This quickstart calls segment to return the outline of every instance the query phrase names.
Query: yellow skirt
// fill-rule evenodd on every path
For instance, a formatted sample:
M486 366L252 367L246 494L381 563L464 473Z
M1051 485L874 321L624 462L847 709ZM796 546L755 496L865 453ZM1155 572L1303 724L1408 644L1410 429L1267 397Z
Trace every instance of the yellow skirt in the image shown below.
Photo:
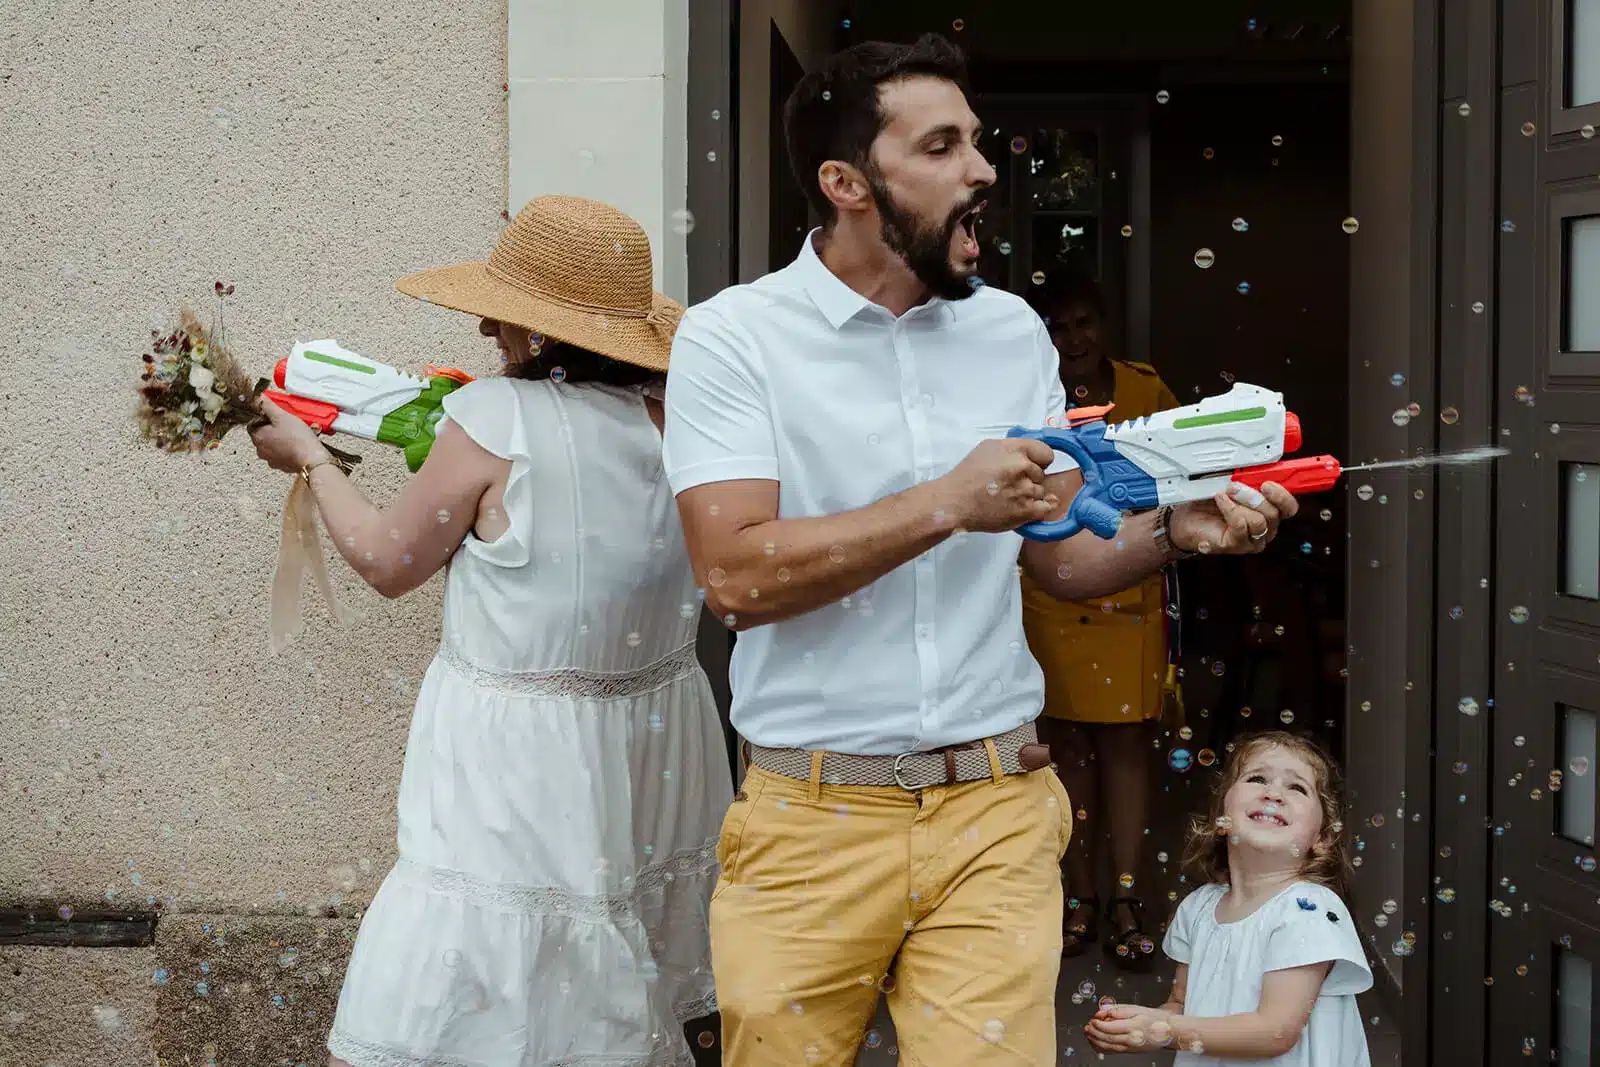
M1042 667L1045 680L1045 715L1052 718L1099 724L1130 723L1159 718L1167 663L1162 580L1159 574L1138 586L1103 599L1080 602L1056 601L1024 576L1022 593L1024 626L1031 651Z

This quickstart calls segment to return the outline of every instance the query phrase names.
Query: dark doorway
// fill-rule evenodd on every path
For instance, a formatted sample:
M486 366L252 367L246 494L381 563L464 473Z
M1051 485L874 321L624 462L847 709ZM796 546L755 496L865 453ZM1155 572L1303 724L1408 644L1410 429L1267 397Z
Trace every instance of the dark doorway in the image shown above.
M1180 26L1128 7L1039 11L1035 5L997 5L978 13L886 2L852 5L851 38L907 40L926 30L941 32L967 49L987 154L999 176L986 214L982 271L989 284L1025 294L1042 271L1064 270L1097 278L1109 304L1115 355L1151 364L1182 404L1227 391L1234 380L1280 390L1304 427L1303 455L1348 453L1349 171L1348 5L1323 4L1258 22L1230 4L1188 8ZM1204 560L1179 567L1185 730L1166 729L1149 752L1157 791L1140 870L1132 872L1155 938L1174 902L1188 892L1177 866L1185 817L1199 808L1231 740L1254 729L1281 728L1312 734L1338 754L1344 744L1346 519L1342 492L1308 500L1268 553L1246 560ZM1170 967L1150 976L1126 975L1092 945L1087 954L1064 961L1058 1011L1061 1050L1092 1056L1079 1032L1100 997L1160 1004ZM1096 886L1102 901L1117 894L1118 875L1105 859ZM891 1035L881 1017L882 1044L860 1060L876 1066ZM1373 1062L1391 1061L1374 1035Z
M769 141L771 190L769 205L769 270L776 270L792 261L808 226L808 204L789 164L783 122L783 110L789 95L804 74L804 68L775 23L771 27L771 80Z

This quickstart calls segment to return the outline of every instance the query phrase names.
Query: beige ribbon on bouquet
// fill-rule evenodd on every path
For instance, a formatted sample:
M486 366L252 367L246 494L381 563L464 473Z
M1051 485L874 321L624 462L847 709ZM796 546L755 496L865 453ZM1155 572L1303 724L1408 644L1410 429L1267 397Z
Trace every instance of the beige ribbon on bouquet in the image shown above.
M271 590L270 613L270 644L273 655L283 651L302 630L301 597L304 576L309 573L337 621L344 624L355 618L355 612L338 600L331 587L316 521L317 508L313 493L304 479L297 476L284 507L280 552Z

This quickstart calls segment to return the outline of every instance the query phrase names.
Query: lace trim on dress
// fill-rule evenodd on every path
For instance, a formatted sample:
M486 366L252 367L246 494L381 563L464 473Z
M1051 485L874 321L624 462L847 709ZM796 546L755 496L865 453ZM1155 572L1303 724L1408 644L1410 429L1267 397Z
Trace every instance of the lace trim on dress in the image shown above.
M597 922L637 919L635 900L642 894L653 892L682 877L707 876L717 871L714 839L683 850L659 862L641 868L625 893L586 895L558 887L499 883L480 879L466 873L403 859L397 861L391 874L399 880L430 891L496 909L559 916Z
M667 686L691 674L698 666L695 644L691 641L641 669L622 672L596 672L573 668L559 668L541 671L519 672L497 670L473 663L448 644L441 645L437 658L476 687L519 695L602 700L642 695Z
M716 992L712 989L700 995L680 1002L674 1006L674 1016L680 1024L715 1014L719 1009Z
M479 1061L444 1056L422 1055L361 1039L335 1026L329 1036L326 1047L332 1055L348 1062L354 1067L479 1067ZM536 1067L692 1067L693 1059L682 1042L673 1040L673 1035L662 1035L662 1039L646 1055L606 1054L584 1055L547 1060Z

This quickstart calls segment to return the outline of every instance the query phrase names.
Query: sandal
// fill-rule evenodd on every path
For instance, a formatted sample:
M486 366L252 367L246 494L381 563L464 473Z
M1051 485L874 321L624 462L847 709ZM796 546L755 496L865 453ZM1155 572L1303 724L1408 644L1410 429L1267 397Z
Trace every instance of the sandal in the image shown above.
M1118 905L1125 905L1131 924L1125 927L1114 925L1115 933L1106 946L1107 954L1114 954L1116 963L1127 970L1142 971L1148 968L1155 958L1156 944L1146 933L1143 926L1144 908L1142 901L1132 896L1114 897L1108 918L1115 924L1114 914Z
M1099 903L1097 896L1091 895L1073 900L1069 899L1068 903L1071 907L1064 918L1062 956L1073 957L1082 954L1088 945L1098 940L1098 919Z

